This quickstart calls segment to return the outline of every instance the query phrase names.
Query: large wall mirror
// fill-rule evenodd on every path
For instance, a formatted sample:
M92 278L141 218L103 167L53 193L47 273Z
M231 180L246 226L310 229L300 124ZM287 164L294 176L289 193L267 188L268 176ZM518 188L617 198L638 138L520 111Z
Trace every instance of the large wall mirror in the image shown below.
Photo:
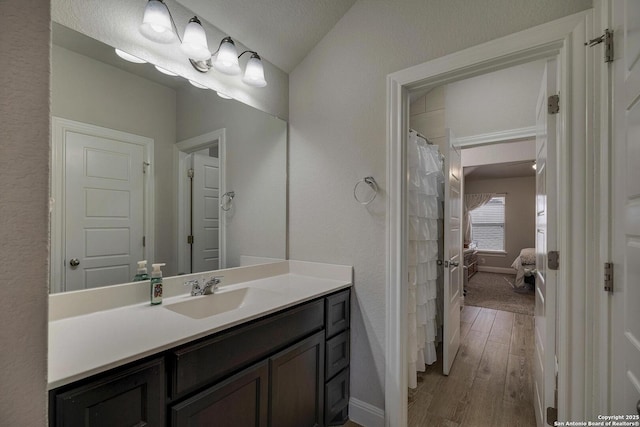
M285 121L231 99L224 99L211 90L194 86L182 77L163 74L150 64L135 64L122 60L111 47L53 22L51 98L52 124L51 292L62 292L130 282L135 274L137 262L145 259L150 263L166 263L163 275L168 276L221 269L286 257L287 125Z

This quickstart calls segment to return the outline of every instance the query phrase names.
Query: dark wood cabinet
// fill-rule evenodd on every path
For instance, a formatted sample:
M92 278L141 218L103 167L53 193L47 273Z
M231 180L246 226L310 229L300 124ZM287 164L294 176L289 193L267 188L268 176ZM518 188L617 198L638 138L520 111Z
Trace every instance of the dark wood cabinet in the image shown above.
M165 375L164 362L162 358L157 358L130 368L126 368L100 376L76 387L67 388L63 391L57 393L51 403L53 415L50 419L50 424L60 427L125 427L138 426L159 427L165 425L164 393L165 389L164 382Z
M268 403L269 366L266 360L221 382L172 407L171 412L171 425L175 427L267 427Z
M308 427L344 424L348 418L350 290L346 289L278 312L166 351L150 358L50 391L50 427L128 427L132 426L209 427Z
M348 419L349 382L349 369L347 368L343 370L326 384L325 389L325 418L327 422L327 425L343 425Z
M270 394L271 398L270 411L270 427L311 427L324 425L323 421L324 395L324 330L302 341L271 357L270 362Z

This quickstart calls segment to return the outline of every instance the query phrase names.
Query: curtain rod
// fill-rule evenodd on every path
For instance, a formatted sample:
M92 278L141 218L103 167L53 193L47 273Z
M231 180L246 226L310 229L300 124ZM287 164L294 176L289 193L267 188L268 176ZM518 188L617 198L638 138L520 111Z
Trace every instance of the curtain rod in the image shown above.
M427 137L421 134L415 130L411 128L409 128L409 131L412 132L416 133L417 136L422 138L430 145L434 145Z

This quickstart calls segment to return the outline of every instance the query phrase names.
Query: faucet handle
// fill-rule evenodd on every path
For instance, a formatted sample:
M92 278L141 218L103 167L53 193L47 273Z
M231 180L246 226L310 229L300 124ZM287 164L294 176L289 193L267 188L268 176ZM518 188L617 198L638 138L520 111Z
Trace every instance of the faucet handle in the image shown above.
M221 283L221 279L225 276L211 276L209 279L205 280L205 287L212 287L213 289L217 289L219 284Z
M197 279L192 279L194 280L189 280L184 282L183 285L186 286L199 286L199 280Z
M184 286L189 286L191 287L190 291L192 296L196 296L201 294L202 290L200 286L200 281L197 279L192 279L194 280L189 280L185 282L184 281Z

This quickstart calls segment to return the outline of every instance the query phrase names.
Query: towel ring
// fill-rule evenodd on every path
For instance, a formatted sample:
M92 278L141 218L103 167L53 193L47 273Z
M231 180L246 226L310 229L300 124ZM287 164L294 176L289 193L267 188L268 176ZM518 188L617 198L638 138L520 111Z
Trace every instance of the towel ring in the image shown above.
M359 203L363 205L368 205L376 198L378 190L378 186L374 178L369 176L358 181L355 185L353 193L355 200ZM357 193L358 186L363 183L366 183L373 191L373 195L369 199L364 201L358 198Z
M234 191L230 191L225 193L224 193L221 199L220 206L220 208L224 211L229 211L232 207L232 200L233 200L235 196L235 192ZM229 200L225 200L226 197Z

